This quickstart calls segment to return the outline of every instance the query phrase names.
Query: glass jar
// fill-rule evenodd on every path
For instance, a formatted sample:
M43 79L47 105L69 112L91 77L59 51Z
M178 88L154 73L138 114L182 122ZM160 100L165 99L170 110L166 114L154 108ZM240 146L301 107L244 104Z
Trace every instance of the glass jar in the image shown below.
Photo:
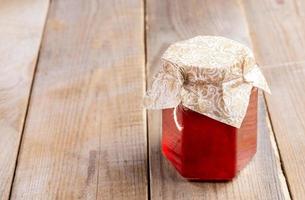
M192 180L230 180L249 162L256 152L257 118L257 90L261 89L270 93L268 85L250 49L241 43L223 37L213 36L198 36L193 38L170 45L161 58L162 62L161 67L154 77L151 88L147 93L144 99L144 105L149 109L163 109L162 113L163 123L162 150L167 159L172 163L182 176Z
M257 89L253 88L251 94L248 108L244 119L240 128L234 127L210 118L206 116L191 110L185 107L181 104L175 108L167 109L163 109L162 114L162 128L163 132L162 139L162 152L183 177L192 180L230 180L235 177L237 172L240 170L249 162L256 152L257 136Z

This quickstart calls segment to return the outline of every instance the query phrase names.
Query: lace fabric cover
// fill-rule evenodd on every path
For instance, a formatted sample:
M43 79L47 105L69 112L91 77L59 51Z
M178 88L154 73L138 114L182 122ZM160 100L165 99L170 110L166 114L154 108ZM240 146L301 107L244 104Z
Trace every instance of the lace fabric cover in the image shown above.
M252 87L256 87L270 93L270 90L263 75L255 61L253 54L249 48L235 41L223 37L213 36L198 36L194 38L176 43L170 46L166 51L162 57L162 65L160 70L154 77L151 89L147 93L144 99L144 104L147 109L157 109L172 108L181 103L186 107L197 112L224 123L239 128L245 116L249 102Z

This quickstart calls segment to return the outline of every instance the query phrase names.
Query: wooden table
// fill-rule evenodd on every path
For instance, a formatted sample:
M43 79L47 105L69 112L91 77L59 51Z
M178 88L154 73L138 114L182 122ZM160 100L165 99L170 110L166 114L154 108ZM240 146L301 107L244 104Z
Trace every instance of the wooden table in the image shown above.
M305 199L305 89L305 11L305 3L301 0L196 0L70 0L0 0L0 7L0 199L65 199L195 199L246 200ZM142 97L159 65L159 58L170 43L197 35L223 35L252 47L271 87L272 95L260 95L258 151L253 161L232 182L209 183L189 182L181 178L160 152L160 140L161 130L160 111L146 111L142 106Z

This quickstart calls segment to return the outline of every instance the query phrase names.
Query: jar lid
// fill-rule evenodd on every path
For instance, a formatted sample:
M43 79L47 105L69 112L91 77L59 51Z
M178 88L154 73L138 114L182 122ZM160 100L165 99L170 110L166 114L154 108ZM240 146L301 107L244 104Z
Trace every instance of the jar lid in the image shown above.
M249 56L253 58L252 52L245 46L237 42L223 37L213 36L198 36L187 40L183 41L173 44L167 49L161 59L163 59L176 64L180 66L190 66L201 68L229 68L238 65L240 69L245 57Z
M162 67L155 76L151 87L144 99L145 106L150 109L159 109L176 107L180 102L186 107L207 116L211 118L238 128L240 127L246 113L252 88L254 86L270 93L270 90L263 75L255 61L252 51L244 45L235 41L223 37L213 36L198 36L187 40L178 42L170 46L165 52L162 57Z

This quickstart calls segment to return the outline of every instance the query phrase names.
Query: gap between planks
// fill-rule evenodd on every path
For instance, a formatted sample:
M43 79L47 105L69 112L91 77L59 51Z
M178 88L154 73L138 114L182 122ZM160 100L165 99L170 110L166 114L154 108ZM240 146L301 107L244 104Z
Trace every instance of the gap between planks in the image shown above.
M32 94L33 87L35 79L35 75L37 70L37 66L39 62L39 58L41 46L41 41L40 43L40 48L39 46L38 56L35 65L34 72L32 78L33 76L31 83L28 99L28 100L25 113L22 127L20 136L20 140L19 141L17 154L16 158L14 171L12 179L11 184L9 195L9 199L11 199L12 192L15 179L15 177L18 165L18 160L21 147L23 139L23 136L25 128L26 121L29 109L30 102Z
M144 55L144 95L145 95L147 88L148 85L147 70L147 27L148 29L147 24L147 0L143 0L143 31ZM147 168L147 199L149 200L151 199L150 173L150 165L149 140L148 113L146 109L144 107L145 117L144 121L145 121L146 140L147 144L146 148Z
M27 117L31 100L32 93L36 75L37 69L38 63L39 65L40 54L42 46L42 43L45 31L46 31L46 23L48 18L50 5L51 5L52 0L48 0L49 2L47 10L47 13L45 18L44 21L43 29L39 44L39 49L38 49L36 61L34 65L34 69L31 82L26 109L25 114L23 118L23 122L21 132L19 141L17 154L16 158L14 171L11 183L11 185L9 193L9 199L11 199L12 192L15 179L16 171L18 166L18 162L19 154L21 149L23 138L24 131L25 129L25 125L27 121Z
M274 131L272 121L270 114L270 111L266 102L266 98L265 93L262 94L263 98L262 99L265 107L266 117L266 123L269 130L271 140L271 144L274 149L274 151L279 160L279 163L281 171L279 172L279 176L280 182L282 185L283 190L284 194L287 199L292 199L292 197L289 183L287 179L287 177L283 163L283 162L280 150L278 146L276 136L274 133Z

